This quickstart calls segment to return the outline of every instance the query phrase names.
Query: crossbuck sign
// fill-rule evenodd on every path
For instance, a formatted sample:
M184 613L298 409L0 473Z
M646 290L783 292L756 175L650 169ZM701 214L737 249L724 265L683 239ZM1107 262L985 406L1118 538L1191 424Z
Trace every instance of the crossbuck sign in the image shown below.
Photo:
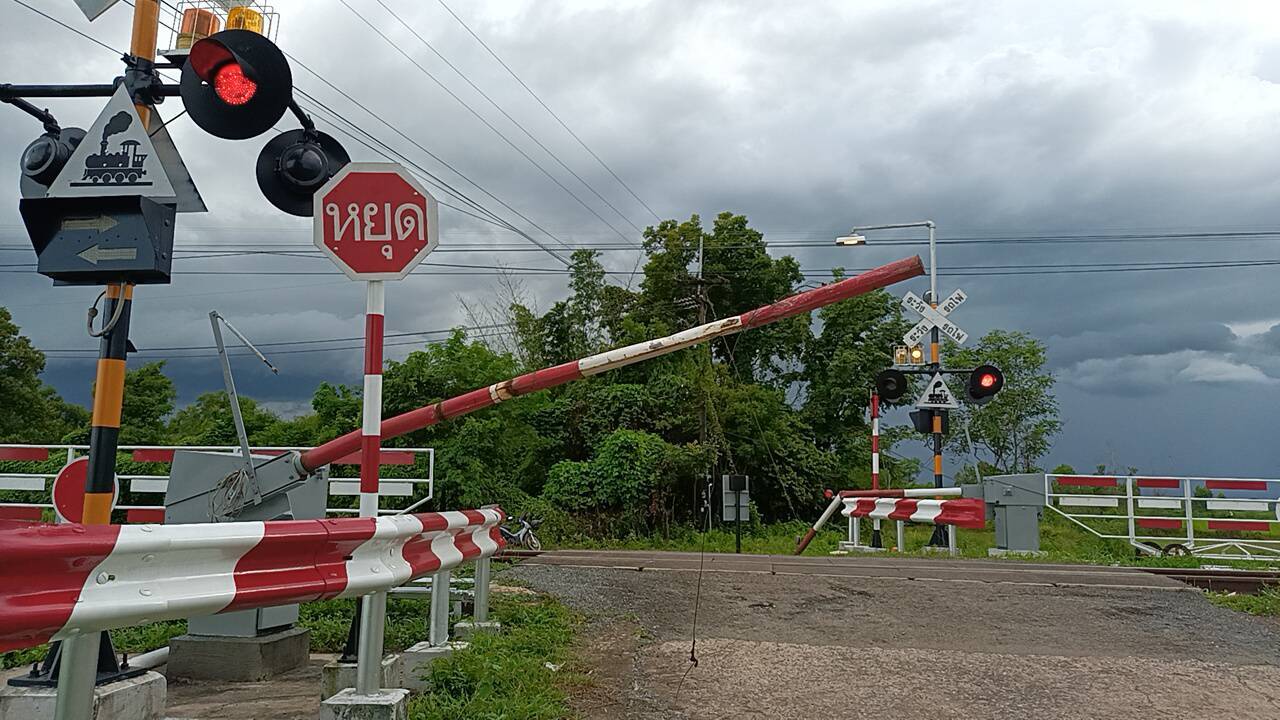
M918 313L923 319L902 337L908 347L919 344L933 327L937 327L941 332L960 344L964 343L968 337L966 333L947 319L947 315L962 304L968 298L962 290L957 289L937 308L932 307L912 292L907 292L902 301L903 306Z

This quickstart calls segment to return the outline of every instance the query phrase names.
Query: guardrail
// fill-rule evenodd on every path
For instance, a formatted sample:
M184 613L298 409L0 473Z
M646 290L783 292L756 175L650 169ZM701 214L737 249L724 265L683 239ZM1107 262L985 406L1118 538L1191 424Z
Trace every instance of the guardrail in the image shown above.
M464 562L493 556L503 545L499 528L506 515L499 508L363 518L175 525L58 525L12 521L0 523L0 542L5 558L0 564L0 652L130 625L337 597L355 597L396 587L412 579L436 572L442 576Z
M1275 560L1280 557L1280 536L1274 534L1280 524L1280 502L1272 485L1280 480L1229 478L1098 475L1051 475L1045 475L1045 506L1100 538L1124 540L1145 554L1188 555L1216 559Z
M948 534L948 550L953 555L957 553L956 528L961 527L980 529L985 527L985 503L979 498L961 498L962 488L958 487L940 488L912 488L842 491L835 496L824 518L828 517L837 502L844 505L840 512L849 520L848 540L840 543L841 549L881 550L874 537L872 546L861 545L861 518L869 518L876 522L876 535L880 521L892 520L896 522L897 550L905 550L905 523L910 522L946 526ZM821 526L816 524L813 534ZM803 551L804 541L799 549Z
M30 499L0 502L0 519L41 520L45 509L52 508L49 484L56 475L55 472L0 472L0 491L11 491L29 495ZM418 497L420 503L434 497L434 448L383 448L380 455L381 466L415 466L421 458L426 457L426 478L384 478L380 484L380 495L385 498ZM159 496L159 504L128 503L115 507L124 512L127 523L162 523L164 519L163 497L169 480L168 473L129 473L118 475L122 492ZM12 461L38 463L65 457L67 464L88 454L89 445L36 445L0 444L0 461ZM136 463L171 464L175 450L224 452L240 455L239 446L146 446L122 446L118 449ZM359 496L358 476L334 478L331 467L328 493L330 498ZM251 449L254 454L273 455L310 449L303 447L263 447ZM359 452L336 459L332 465L360 466ZM357 514L358 508L329 507L328 514ZM382 508L380 513L391 514L403 511L395 508ZM425 497L420 495L425 485Z

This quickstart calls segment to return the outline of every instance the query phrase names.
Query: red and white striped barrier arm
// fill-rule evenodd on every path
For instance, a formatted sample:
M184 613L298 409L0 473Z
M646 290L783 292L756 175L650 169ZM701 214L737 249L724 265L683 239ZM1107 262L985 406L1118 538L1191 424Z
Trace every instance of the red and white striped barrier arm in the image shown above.
M532 372L432 404L385 420L381 426L381 438L389 439L520 396L636 363L718 338L769 324L798 315L920 275L924 273L921 260L914 256L876 268L853 277L799 293L772 304L735 316L708 323L667 336L630 345ZM357 450L361 442L361 431L354 431L301 454L298 462L300 469L309 472Z
M84 633L157 621L339 597L352 597L395 587L409 580L496 553L503 545L499 528L506 515L499 509L486 509L362 518L176 525L98 526L0 523L0 652Z
M918 499L905 497L843 497L844 508L841 512L844 517L869 517L874 519L916 522L979 529L985 527L985 502L978 498L939 499L925 498Z

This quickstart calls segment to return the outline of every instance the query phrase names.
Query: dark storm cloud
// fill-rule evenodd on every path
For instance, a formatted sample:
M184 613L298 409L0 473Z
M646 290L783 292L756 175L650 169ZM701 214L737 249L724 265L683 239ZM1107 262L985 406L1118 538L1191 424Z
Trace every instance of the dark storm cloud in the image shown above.
M773 240L826 239L854 224L933 218L943 239L1115 231L1174 232L1275 227L1280 186L1280 28L1269 5L1157 4L996 4L974 0L846 3L599 2L458 3L454 9L664 218L742 211ZM1128 462L1149 466L1195 465L1204 412L1224 419L1240 400L1275 391L1278 312L1267 296L1273 268L962 277L960 273L1070 264L1280 259L1276 240L1094 243L947 245L940 252L944 290L962 286L971 298L955 317L975 337L992 328L1024 330L1046 341L1067 423L1052 459L1088 467L1122 436ZM281 2L281 45L384 118L568 243L623 241L339 4ZM170 287L141 289L135 335L143 349L209 344L208 310L216 307L257 342L360 335L362 289L335 273L324 276L181 275ZM179 244L310 243L308 221L283 217L258 196L251 167L264 138L241 142L214 141L183 118L169 126L212 212L180 219ZM654 221L437 4L392 0L391 4L446 56L627 215L641 227ZM12 6L0 26L7 81L102 81L120 71L113 55ZM32 275L0 274L0 298L41 348L94 348L81 329L92 289L55 289ZM468 322L460 301L482 302L496 295L493 277L423 275L398 284L388 292L388 331L437 329ZM283 409L302 409L317 381L359 382L359 350L275 356L283 375L273 378L249 359L236 360L246 391ZM360 2L356 8L632 240L637 233L547 157L377 6ZM296 67L295 82L495 210L498 204ZM870 266L925 249L874 245L865 248L786 248L808 269ZM325 260L257 256L178 261L181 270L325 271ZM443 243L524 242L446 208ZM184 399L221 386L215 366L208 358L170 363ZM0 107L0 157L15 158L39 126L11 110ZM480 252L439 255L433 261L556 267L541 253ZM49 378L77 400L86 398L87 361L50 359ZM61 5L49 10L104 39L124 39L128 9L115 9L90 27ZM525 277L528 297L544 309L566 292L563 276ZM101 103L65 100L53 109L66 124L89 125ZM15 206L0 204L0 235L6 245L24 241ZM1269 473L1263 459L1244 452L1230 456L1239 473ZM1137 438L1130 416L1159 413L1161 432ZM635 255L609 251L607 267L630 271ZM30 256L4 251L0 264L29 261ZM356 160L381 159L348 141ZM161 114L175 116L181 103L171 99ZM1259 411L1242 406L1240 424ZM1239 336L1227 328L1258 327Z

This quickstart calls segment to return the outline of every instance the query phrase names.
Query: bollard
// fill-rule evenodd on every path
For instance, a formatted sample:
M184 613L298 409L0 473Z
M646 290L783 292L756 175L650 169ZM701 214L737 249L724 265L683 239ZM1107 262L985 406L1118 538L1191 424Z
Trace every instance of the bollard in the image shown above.
M436 647L446 646L449 640L450 588L451 573L447 569L436 572L432 577L432 588L429 623L429 642L431 646Z
M905 525L904 521L898 520L897 523L897 548L899 552L905 552Z

